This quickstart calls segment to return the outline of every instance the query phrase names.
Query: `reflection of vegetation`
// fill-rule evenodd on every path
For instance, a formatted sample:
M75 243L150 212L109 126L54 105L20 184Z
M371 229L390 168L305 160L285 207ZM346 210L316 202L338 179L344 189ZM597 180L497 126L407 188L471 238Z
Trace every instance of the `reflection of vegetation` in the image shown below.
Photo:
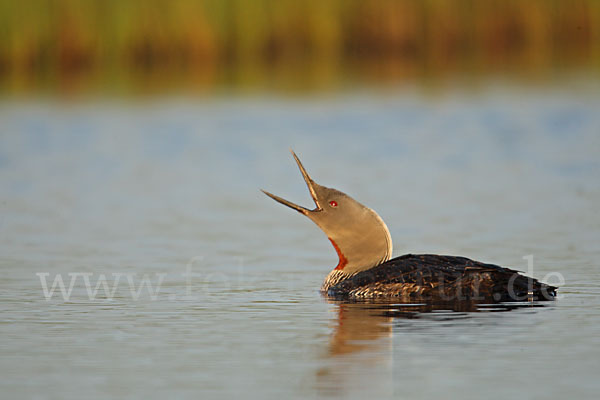
M0 77L11 91L29 87L34 89L44 82L64 83L77 74L109 81L129 81L128 74L144 80L155 74L183 77L203 88L225 82L239 86L286 80L286 75L303 77L313 84L330 84L349 74L397 79L439 77L453 71L470 73L514 71L536 74L566 67L593 68L600 64L600 2L595 0L370 0L126 0L0 0Z

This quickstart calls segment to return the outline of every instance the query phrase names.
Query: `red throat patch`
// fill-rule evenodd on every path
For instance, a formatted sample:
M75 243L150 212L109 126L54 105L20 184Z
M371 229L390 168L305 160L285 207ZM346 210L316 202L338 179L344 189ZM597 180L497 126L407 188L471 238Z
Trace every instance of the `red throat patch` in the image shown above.
M338 265L335 268L335 270L343 270L343 268L347 265L348 261L335 242L330 238L327 238L330 240L338 255L339 259Z

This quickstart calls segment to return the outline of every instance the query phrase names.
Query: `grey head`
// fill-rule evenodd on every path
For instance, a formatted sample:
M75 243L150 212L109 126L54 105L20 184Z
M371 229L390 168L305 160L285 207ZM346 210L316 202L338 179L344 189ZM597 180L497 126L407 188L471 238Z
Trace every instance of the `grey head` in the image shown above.
M390 234L386 225L376 212L358 202L346 194L338 190L320 185L313 181L294 152L291 152L301 172L316 207L311 210L303 207L263 190L265 194L280 203L310 218L326 235L332 243L338 254L339 262L334 271L347 276L378 265L390 259L392 252L392 242Z

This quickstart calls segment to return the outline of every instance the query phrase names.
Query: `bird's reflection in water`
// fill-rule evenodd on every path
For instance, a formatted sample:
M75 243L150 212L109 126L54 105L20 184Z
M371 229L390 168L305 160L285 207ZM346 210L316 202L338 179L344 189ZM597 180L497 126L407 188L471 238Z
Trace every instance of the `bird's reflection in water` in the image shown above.
M378 380L377 389L380 395L389 395L392 388L393 378L393 355L392 346L393 334L418 330L424 333L422 329L443 330L448 326L448 322L458 324L481 313L508 312L517 309L546 307L544 303L533 302L493 303L459 302L432 304L416 303L364 302L355 302L328 300L333 306L333 311L336 316L333 320L333 330L326 355L325 366L317 371L317 382L320 392L326 394L361 393L362 388L370 387L372 396L373 380ZM416 320L427 320L427 324L416 324Z
M544 303L528 302L496 303L459 302L431 304L419 303L361 302L347 302L330 300L329 302L335 305L337 316L337 322L334 328L328 353L333 356L358 351L368 347L377 345L376 340L382 337L391 335L393 328L410 327L410 323L402 323L402 320L425 319L436 321L449 321L470 318L476 312L506 312L520 308L529 308L544 307Z

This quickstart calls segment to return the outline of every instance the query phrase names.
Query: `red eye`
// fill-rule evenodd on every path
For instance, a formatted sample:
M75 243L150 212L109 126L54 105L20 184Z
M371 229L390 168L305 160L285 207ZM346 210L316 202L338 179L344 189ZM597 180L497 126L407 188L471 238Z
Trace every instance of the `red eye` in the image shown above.
M337 202L332 200L332 201L329 202L329 204L330 206L335 208L336 206L337 208L338 204Z

